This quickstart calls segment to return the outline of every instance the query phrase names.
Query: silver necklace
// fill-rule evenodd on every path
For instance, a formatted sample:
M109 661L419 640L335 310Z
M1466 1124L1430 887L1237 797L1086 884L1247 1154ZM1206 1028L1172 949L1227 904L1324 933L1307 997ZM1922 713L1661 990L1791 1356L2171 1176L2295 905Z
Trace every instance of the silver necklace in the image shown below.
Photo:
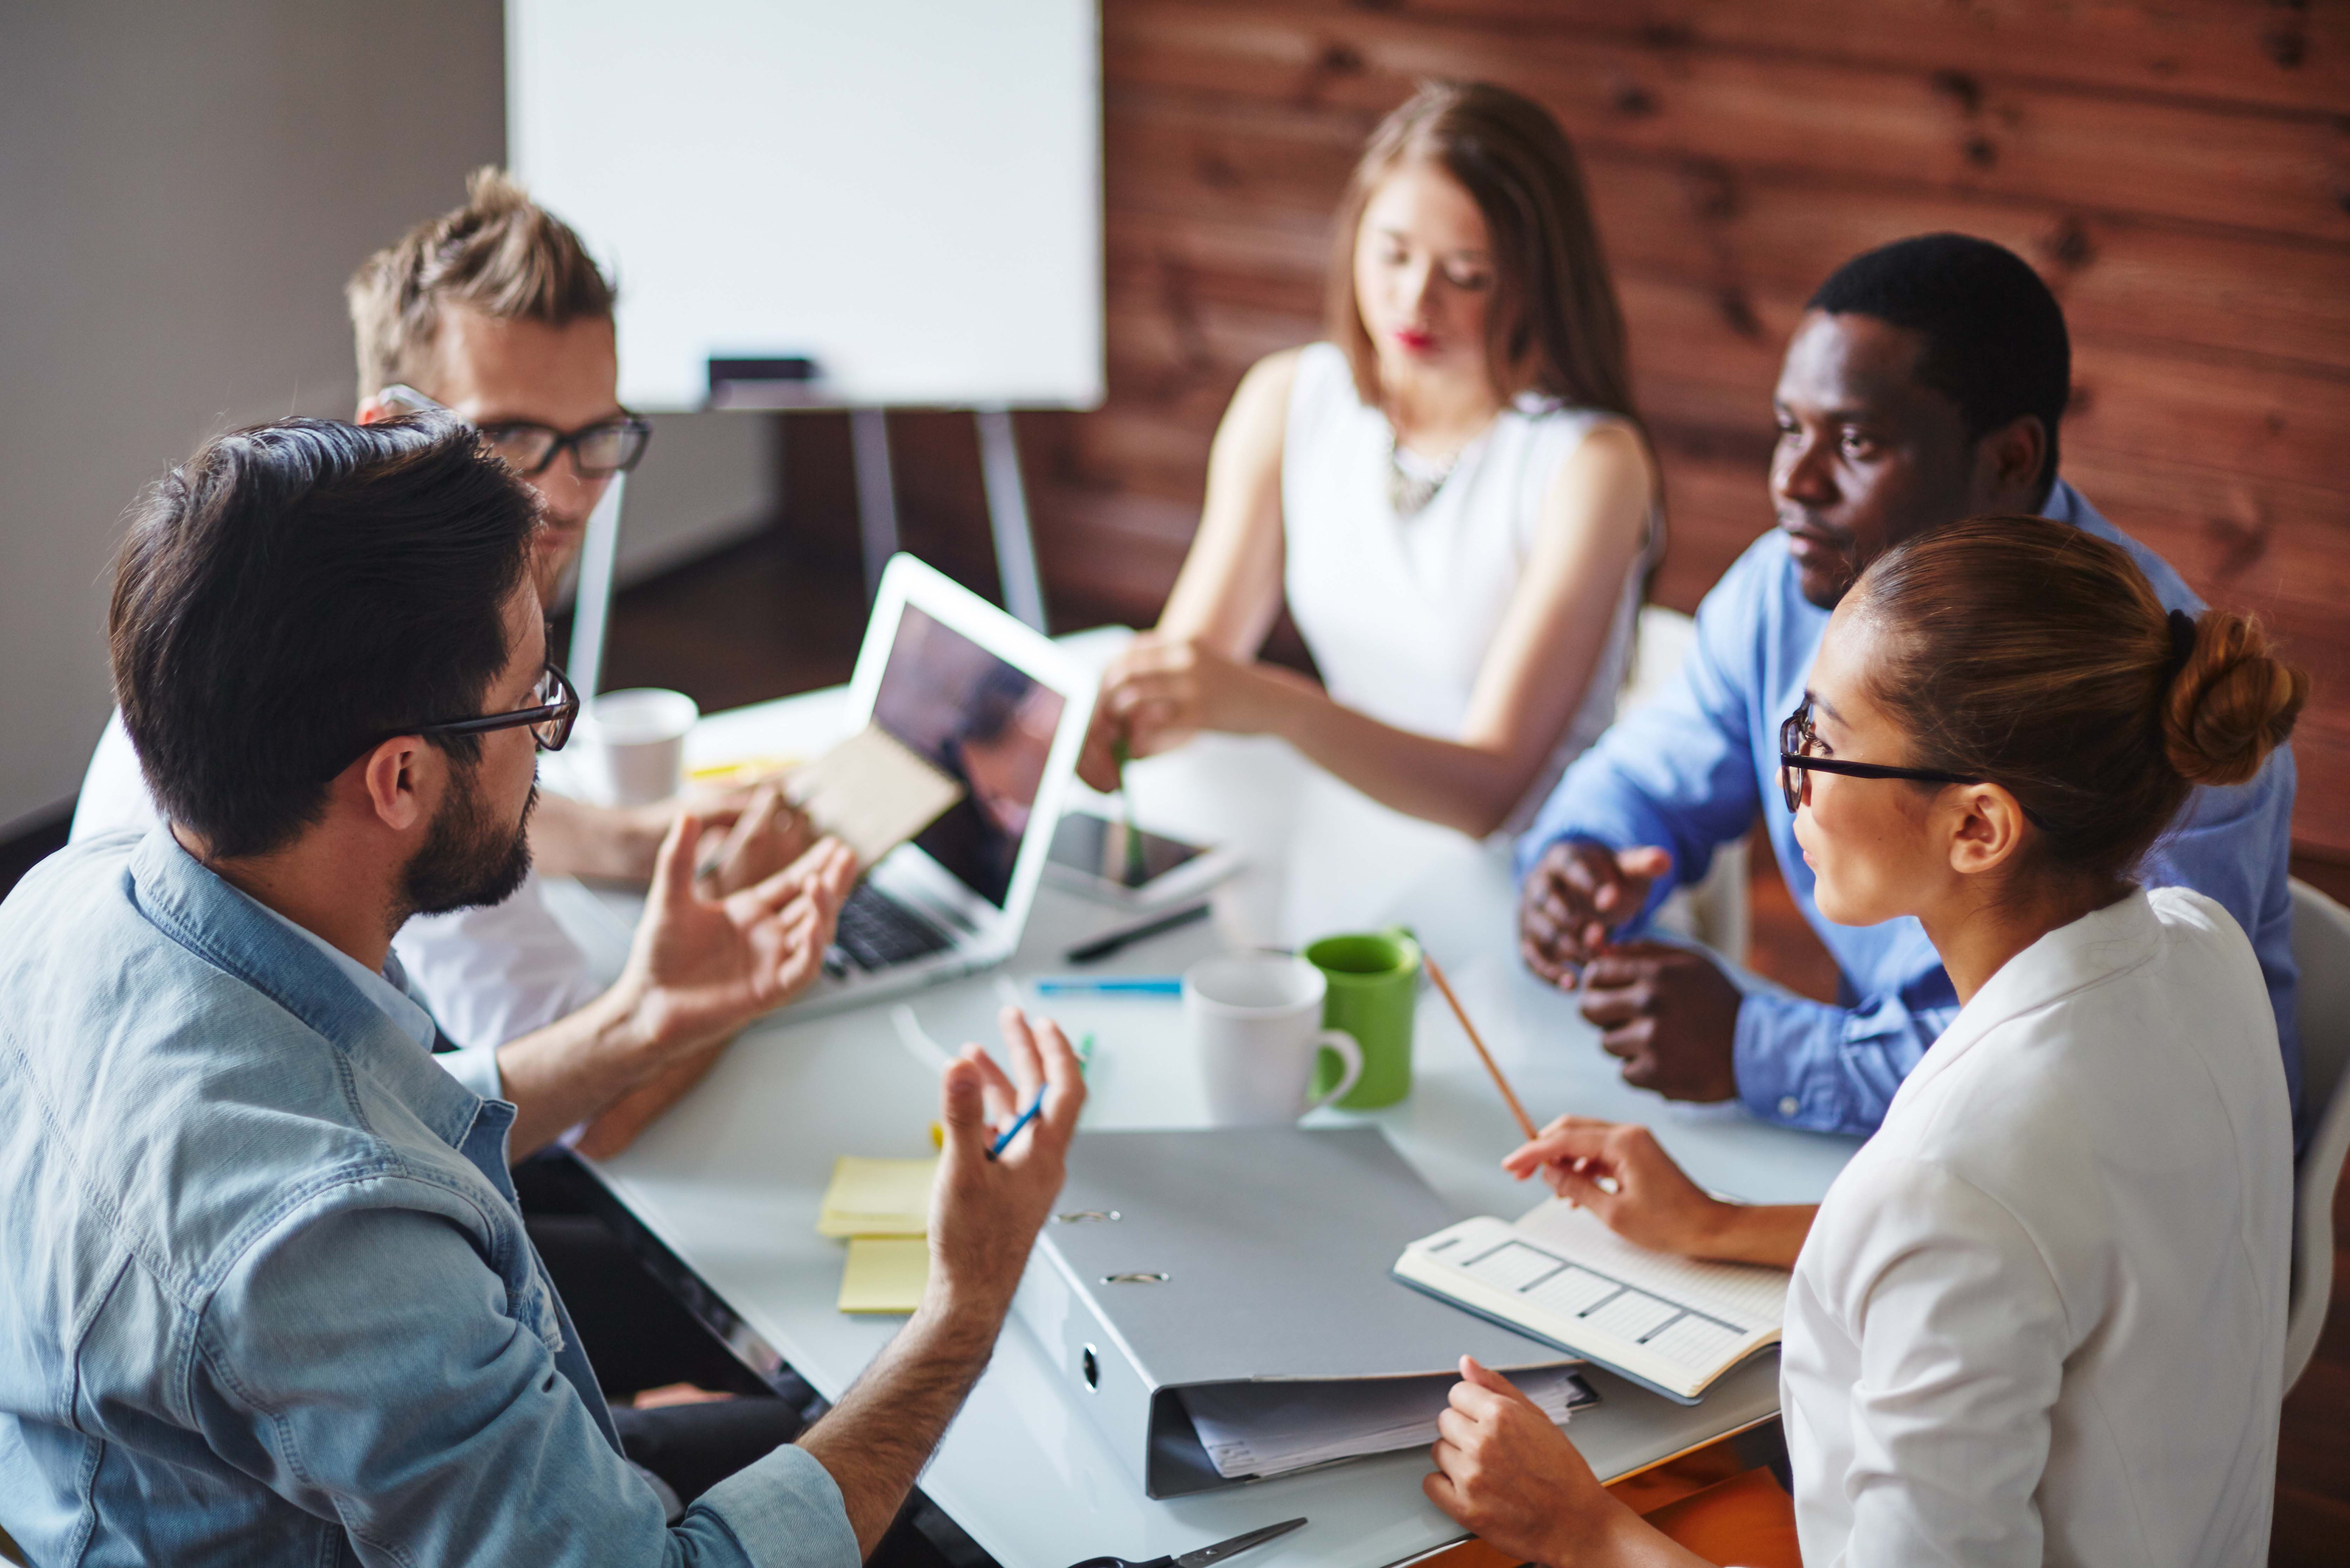
M1388 443L1388 497L1396 514L1406 518L1424 510L1457 467L1461 454L1458 450L1440 467L1411 457L1399 445L1391 428Z

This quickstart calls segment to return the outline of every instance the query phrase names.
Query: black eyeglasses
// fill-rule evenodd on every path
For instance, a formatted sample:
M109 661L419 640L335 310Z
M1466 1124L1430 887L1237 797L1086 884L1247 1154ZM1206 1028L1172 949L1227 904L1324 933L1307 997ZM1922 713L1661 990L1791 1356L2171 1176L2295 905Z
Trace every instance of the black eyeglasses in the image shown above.
M652 430L649 421L637 416L626 415L593 423L567 432L530 421L507 421L478 427L488 446L518 474L528 479L546 472L567 448L572 453L574 469L582 479L603 479L632 469L644 454Z
M531 478L546 472L567 448L572 453L575 470L582 479L604 479L634 468L649 444L652 426L647 420L624 412L567 432L536 421L510 421L478 425L477 430L494 452L521 477ZM453 412L434 399L401 382L380 389L376 399L388 407L422 411Z
M1807 693L1800 706L1781 726L1779 782L1790 814L1799 810L1807 788L1803 774L1813 771L1858 778L1903 780L1946 784L1979 784L1995 781L1938 771L1853 762L1811 755L1811 748L1817 743L1812 719L1813 700ZM2027 820L2046 832L2049 824L2021 801L2017 802Z
M428 735L478 734L515 727L529 727L539 750L557 753L568 742L582 701L559 668L549 662L531 692L532 704L511 711L411 725L385 732L361 748L360 755L398 736L415 734Z
M540 751L559 752L568 741L582 701L559 667L549 662L531 692L532 705L507 712L423 723L393 733L445 734L477 734L515 727L528 727Z

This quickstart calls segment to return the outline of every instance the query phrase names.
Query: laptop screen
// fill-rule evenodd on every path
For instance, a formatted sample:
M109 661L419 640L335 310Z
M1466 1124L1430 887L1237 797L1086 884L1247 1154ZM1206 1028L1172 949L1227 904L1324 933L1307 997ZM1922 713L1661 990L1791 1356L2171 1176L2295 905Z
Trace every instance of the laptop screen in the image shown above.
M965 795L914 840L917 846L974 892L1002 909L1066 702L1062 695L910 603L902 610L875 700L872 719L889 733L965 785Z

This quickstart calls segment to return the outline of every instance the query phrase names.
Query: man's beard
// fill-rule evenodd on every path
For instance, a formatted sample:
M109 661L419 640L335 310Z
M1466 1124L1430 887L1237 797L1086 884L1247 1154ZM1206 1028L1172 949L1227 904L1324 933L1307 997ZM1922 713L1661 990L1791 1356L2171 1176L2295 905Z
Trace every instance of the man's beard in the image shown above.
M408 915L430 915L501 903L519 888L532 866L526 826L537 796L535 784L519 819L509 825L498 822L483 799L477 784L478 764L460 764L451 767L449 791L427 831L427 837L401 872L401 902Z

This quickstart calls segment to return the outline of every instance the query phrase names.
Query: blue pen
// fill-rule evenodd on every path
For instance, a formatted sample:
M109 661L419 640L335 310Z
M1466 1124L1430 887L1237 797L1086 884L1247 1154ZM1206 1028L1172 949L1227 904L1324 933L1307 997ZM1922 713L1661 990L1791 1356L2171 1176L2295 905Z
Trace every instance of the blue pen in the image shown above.
M1160 977L1079 977L1064 979L1042 978L1032 982L1039 995L1093 994L1180 996L1181 990L1180 977L1164 976Z
M1039 1113L1045 1095L1045 1086L1040 1085L1032 1103L1009 1127L1004 1130L986 1151L986 1158L992 1161L996 1160L1006 1147Z

